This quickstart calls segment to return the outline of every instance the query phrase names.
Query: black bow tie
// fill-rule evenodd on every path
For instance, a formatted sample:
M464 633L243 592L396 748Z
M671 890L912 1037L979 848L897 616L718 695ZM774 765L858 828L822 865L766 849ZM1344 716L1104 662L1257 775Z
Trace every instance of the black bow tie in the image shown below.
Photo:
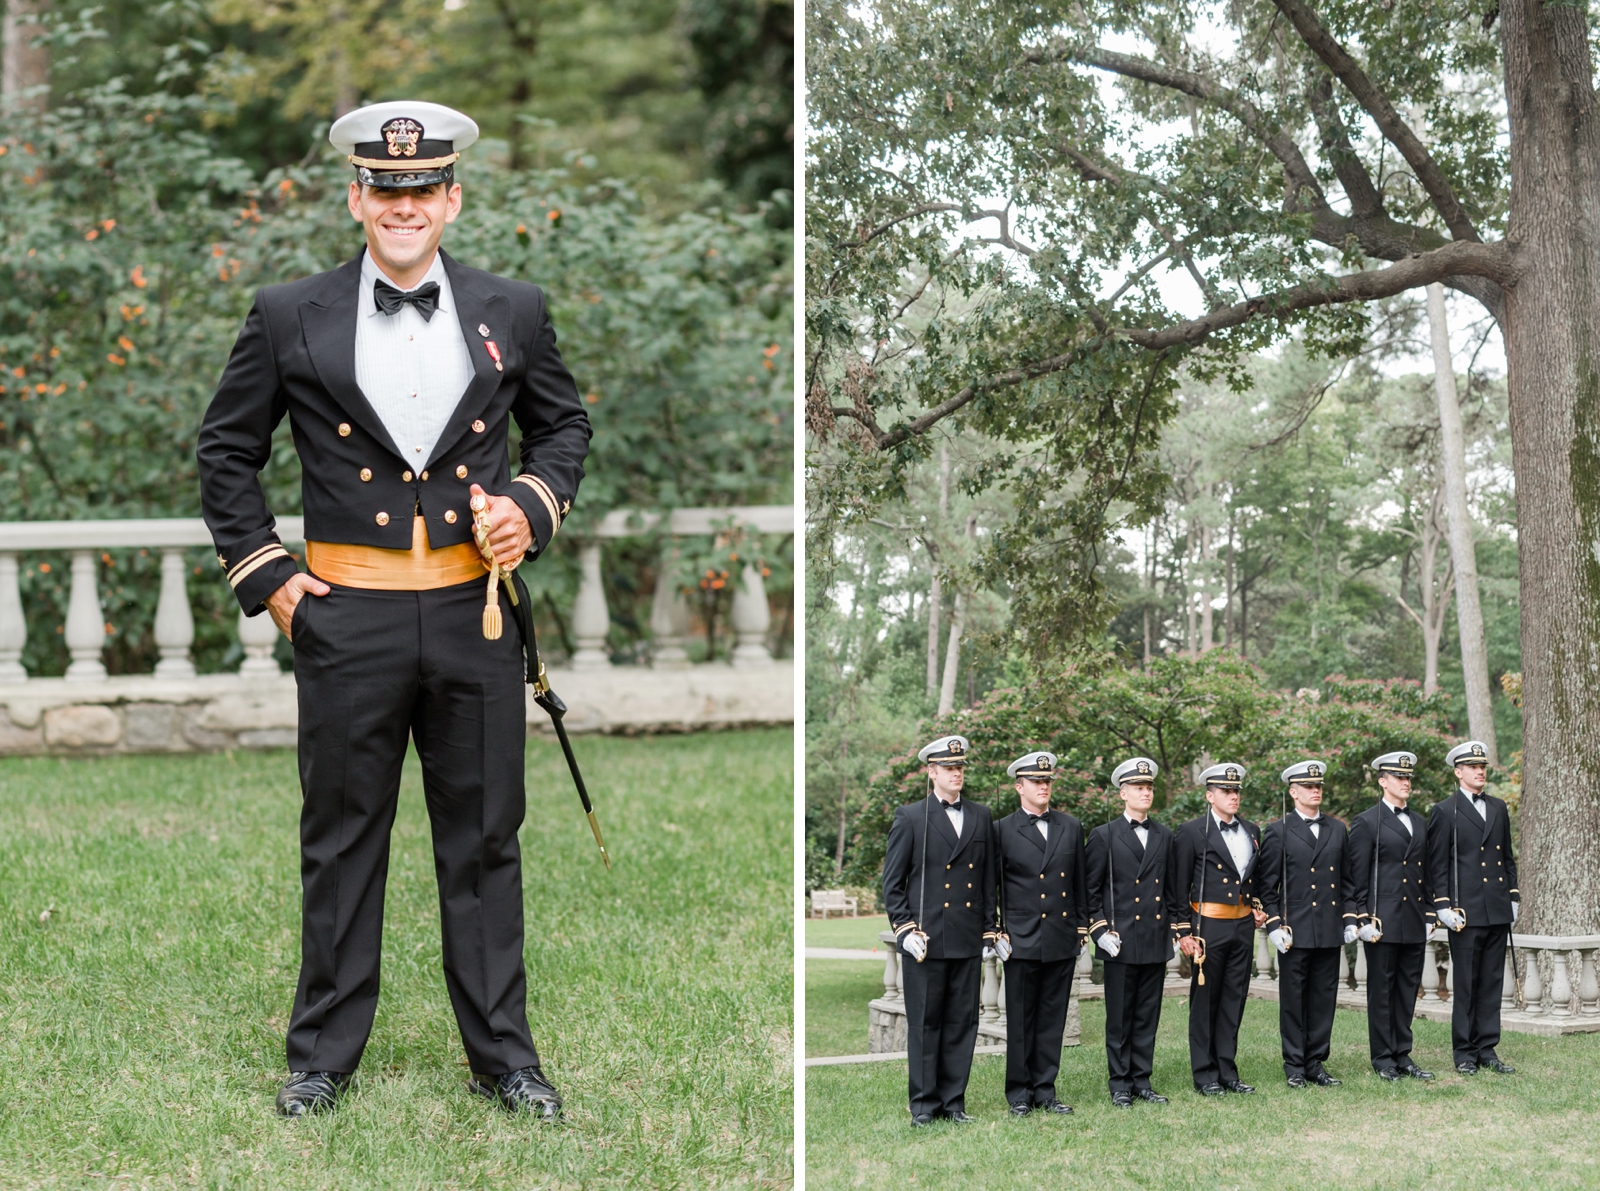
M1229 822L1219 822L1218 826L1220 830L1225 832L1240 829L1240 822L1236 819Z
M960 800L954 802L942 803L945 809L949 810L958 811L962 810L962 804Z
M1042 815L1037 815L1030 812L1024 812L1027 816L1030 822L1037 822L1046 819L1048 812Z
M374 281L374 297L378 310L387 315L397 314L406 303L412 304L426 321L431 321L432 314L437 310L440 287L437 282L429 282L413 290L403 292L380 279Z
M1318 825L1322 818L1319 813L1318 817L1306 818L1302 817L1302 821L1308 826Z
M1397 807L1390 804L1385 805L1389 805L1396 817L1400 817L1405 814L1406 808L1402 807Z

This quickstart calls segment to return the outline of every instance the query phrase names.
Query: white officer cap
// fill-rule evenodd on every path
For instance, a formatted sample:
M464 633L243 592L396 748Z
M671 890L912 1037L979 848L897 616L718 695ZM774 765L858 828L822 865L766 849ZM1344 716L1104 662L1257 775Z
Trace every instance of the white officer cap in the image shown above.
M1053 780L1058 759L1055 754L1047 751L1029 752L1011 763L1007 769L1008 776L1014 779L1023 778L1046 781Z
M1446 761L1452 768L1461 764L1489 765L1487 746L1482 742L1473 740L1465 742L1453 749L1447 754Z
M1321 784L1325 781L1326 765L1318 760L1303 760L1292 765L1282 771L1281 780L1286 783L1312 785Z
M1384 754L1370 762L1370 768L1379 773L1387 773L1397 776L1409 778L1413 776L1416 762L1416 755L1408 751L1401 750Z
M1154 761L1144 757L1135 757L1120 764L1112 773L1112 782L1118 786L1131 782L1141 782L1152 783L1160 769Z
M1241 789L1245 774L1244 768L1236 763L1223 762L1209 767L1200 774L1200 783L1204 786L1215 786L1227 789Z
M918 757L921 762L947 766L967 765L968 761L969 742L962 735L950 735L940 737L929 743L919 750Z
M356 166L358 179L366 185L382 188L412 187L453 180L453 165L462 151L478 140L479 128L468 116L443 105L422 101L388 101L369 105L342 116L329 130L329 141Z

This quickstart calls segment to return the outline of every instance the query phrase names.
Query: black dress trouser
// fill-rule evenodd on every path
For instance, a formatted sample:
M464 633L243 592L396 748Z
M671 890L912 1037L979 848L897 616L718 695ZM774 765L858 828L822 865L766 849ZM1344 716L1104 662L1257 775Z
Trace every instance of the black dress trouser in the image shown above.
M909 956L902 956L901 971L907 1018L909 1106L912 1117L925 1114L938 1118L964 1109L964 1099L972 1062L978 1024L981 958L927 959L919 963Z
M1236 1062L1239 1029L1248 992L1255 937L1253 918L1248 915L1238 919L1200 918L1201 929L1207 945L1206 960L1203 966L1206 984L1199 983L1202 966L1196 963L1191 981L1189 1035L1194 1086L1199 1089L1210 1084L1237 1081L1239 1077Z
M1329 1055L1338 989L1340 947L1308 948L1296 946L1277 957L1279 971L1280 1029L1285 1075L1289 1077L1316 1075Z
M1167 963L1134 964L1107 958L1103 966L1103 983L1106 1019L1105 1029L1109 1092L1150 1090L1156 1037L1161 1011Z
M1412 1025L1427 945L1423 943L1379 943L1363 943L1367 960L1367 977L1369 1046L1372 1065L1376 1071L1410 1064L1413 1041Z
M421 764L439 891L444 976L471 1070L489 1076L539 1063L526 1018L521 866L518 833L524 818L525 699L519 636L511 630L496 641L484 640L481 627L485 582L480 580L431 591L378 591L335 586L327 597L304 596L291 623L299 706L299 763L302 788L302 964L287 1036L289 1070L352 1072L360 1061L376 1012L389 840L408 739L414 739ZM509 622L511 609L502 594L502 613Z
M1006 1100L1014 1106L1042 1105L1057 1099L1055 1083L1061 1062L1063 1038L1071 988L1076 966L1075 958L1049 962L1014 958L1005 963L1005 996L1007 1017Z
M1507 923L1474 927L1469 926L1458 932L1450 932L1452 976L1452 1035L1454 1062L1482 1064L1495 1057L1501 1033L1501 1001L1503 992L1505 957L1510 927Z

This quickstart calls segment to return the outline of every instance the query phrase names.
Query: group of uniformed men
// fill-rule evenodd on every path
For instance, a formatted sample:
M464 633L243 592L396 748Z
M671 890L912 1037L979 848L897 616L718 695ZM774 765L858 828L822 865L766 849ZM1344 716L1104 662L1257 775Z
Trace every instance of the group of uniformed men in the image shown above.
M1447 754L1459 788L1424 817L1407 807L1417 758L1408 751L1387 752L1372 762L1382 797L1348 826L1320 811L1327 766L1316 759L1299 762L1281 773L1292 808L1262 829L1238 815L1245 768L1233 762L1213 765L1200 774L1209 810L1174 831L1150 818L1158 765L1144 756L1126 760L1112 772L1124 813L1086 834L1077 818L1049 807L1057 757L1046 751L1029 752L1007 767L1020 800L1019 810L995 823L987 806L962 798L970 742L949 734L919 750L932 788L926 798L898 809L890 831L884 870L884 899L902 954L912 1124L967 1120L965 1095L978 1026L981 960L997 957L1004 963L1007 1022L1006 1097L1013 1115L1072 1113L1056 1092L1070 987L1085 936L1103 959L1108 1087L1114 1106L1168 1102L1150 1085L1165 977L1175 946L1190 958L1189 1041L1194 1087L1203 1096L1253 1093L1236 1066L1238 1032L1248 991L1256 928L1266 929L1278 956L1283 1067L1290 1088L1340 1085L1326 1070L1339 980L1339 950L1358 939L1366 950L1370 1062L1382 1080L1434 1078L1412 1059L1412 1021L1434 920L1451 931L1453 1057L1458 1073L1513 1072L1496 1054L1505 952L1520 901L1506 805L1485 792L1489 754L1482 742L1468 741Z

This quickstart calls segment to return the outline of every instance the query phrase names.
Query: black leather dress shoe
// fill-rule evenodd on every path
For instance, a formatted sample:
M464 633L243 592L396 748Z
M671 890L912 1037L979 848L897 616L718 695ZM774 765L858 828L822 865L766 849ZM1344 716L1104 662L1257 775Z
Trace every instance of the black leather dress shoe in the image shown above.
M1119 1091L1111 1094L1111 1101L1114 1107L1121 1108L1132 1108L1132 1097L1130 1093L1126 1091Z
M1287 1085L1291 1088L1304 1088L1308 1086L1306 1078L1301 1075L1295 1075L1287 1077Z
M1148 1088L1137 1089L1134 1094L1141 1100L1149 1103L1160 1104L1164 1104L1169 1103L1168 1098L1159 1094Z
M1479 1068L1477 1064L1469 1061L1466 1061L1455 1064L1455 1069L1458 1073L1467 1076L1477 1075Z
M1196 1090L1203 1096L1221 1096L1225 1094L1223 1084L1214 1082L1202 1086Z
M1497 1057L1492 1057L1486 1061L1482 1065L1499 1074L1513 1074L1515 1070L1514 1066L1504 1062Z
M562 1103L558 1093L544 1077L539 1066L531 1066L494 1076L483 1076L476 1073L468 1086L471 1092L498 1101L509 1113L528 1112L543 1120L555 1121L561 1118Z
M1029 1115L1033 1109L1030 1104L1011 1104L1009 1108L1009 1114L1013 1116L1022 1117Z
M1386 1081L1398 1081L1401 1077L1399 1071L1393 1067L1385 1067L1377 1071L1378 1076Z
M332 1108L340 1092L348 1085L350 1074L331 1072L291 1072L288 1080L277 1095L276 1102L278 1112L285 1117L298 1117Z
M962 1110L956 1110L949 1113L947 1117L950 1121L957 1123L972 1123L976 1120Z
M1254 1094L1255 1088L1238 1080L1232 1080L1224 1082L1223 1086L1228 1092L1238 1094Z
M912 1127L926 1127L931 1125L934 1119L931 1114L924 1113L914 1115L911 1121Z
M1033 1106L1036 1110L1056 1115L1071 1115L1074 1111L1072 1107L1054 1099Z
M1413 1063L1409 1063L1399 1069L1401 1074L1420 1080L1431 1080L1435 1078L1433 1073L1424 1070Z
M1320 1087L1332 1087L1341 1086L1342 1081L1329 1075L1324 1071L1318 1071L1309 1078Z

